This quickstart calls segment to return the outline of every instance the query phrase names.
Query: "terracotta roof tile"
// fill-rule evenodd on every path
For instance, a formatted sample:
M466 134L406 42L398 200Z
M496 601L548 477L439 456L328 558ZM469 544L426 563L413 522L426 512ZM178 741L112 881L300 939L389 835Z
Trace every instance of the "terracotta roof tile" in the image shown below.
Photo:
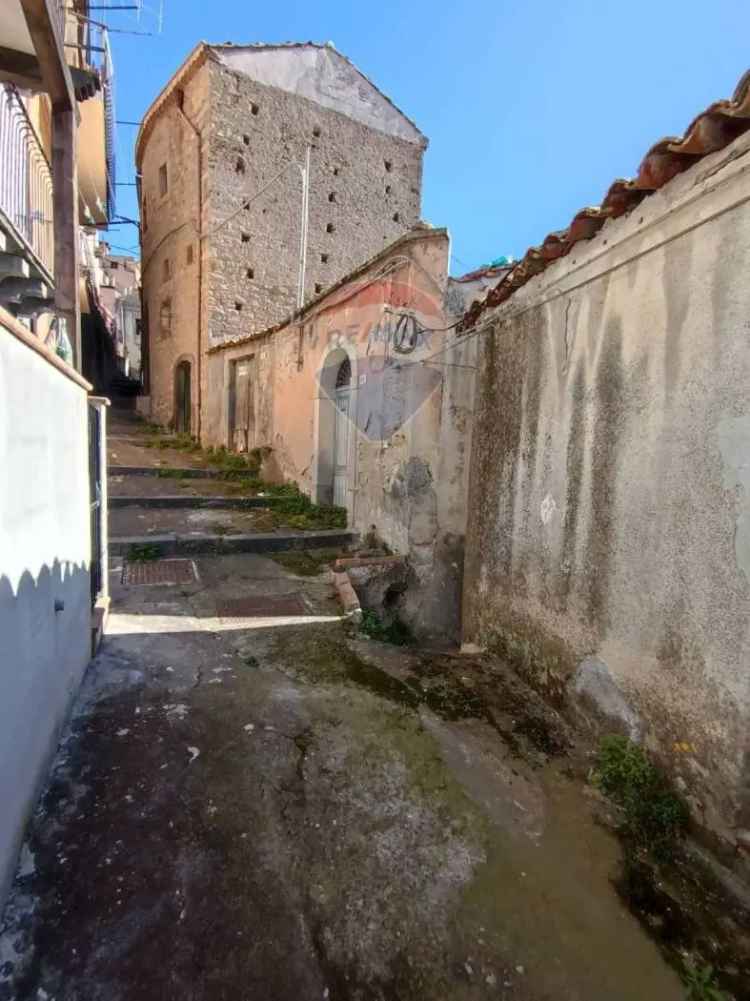
M538 247L529 248L524 256L482 300L475 301L464 316L459 330L472 327L484 311L503 302L531 278L545 269L550 263L567 254L577 242L590 239L599 231L608 218L616 218L629 212L647 195L660 188L703 157L724 148L750 128L750 69L741 78L731 99L716 101L693 120L681 137L667 137L654 144L645 155L633 180L617 179L609 188L600 206L584 208L575 215L567 229L550 233Z

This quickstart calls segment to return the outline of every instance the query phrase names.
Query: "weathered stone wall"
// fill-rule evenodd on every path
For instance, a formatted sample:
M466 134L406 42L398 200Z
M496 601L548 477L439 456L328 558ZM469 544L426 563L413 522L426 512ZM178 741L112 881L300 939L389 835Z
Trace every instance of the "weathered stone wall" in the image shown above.
M306 145L312 142L306 296L310 300L408 230L419 220L424 139L409 125L417 141L389 134L298 94L260 83L221 64L212 54L182 82L183 111L202 135L202 174L199 167L199 140L179 109L179 91L171 95L157 114L140 151L145 222L142 235L144 300L148 322L151 419L171 425L175 409L175 368L181 360L192 363L192 432L208 440L201 421L210 419L204 402L210 394L202 354L211 345L259 331L285 318L296 306L301 215L302 181L298 164L304 164ZM166 163L169 191L161 194L159 170ZM198 350L198 310L202 312L202 351ZM199 302L199 253L203 268L202 295ZM199 175L202 184L203 216L199 220ZM171 313L167 330L162 318L166 303ZM241 207L249 196L253 199L246 210Z
M256 357L255 412L256 446L270 445L273 451L265 474L295 482L318 503L332 503L333 404L331 399L337 368L348 357L352 370L346 501L350 524L363 535L373 528L394 551L409 555L413 581L401 613L419 633L458 637L470 444L475 340L464 342L451 332L422 335L410 353L394 351L394 325L385 308L412 308L423 327L442 328L450 322L443 309L447 283L448 239L444 231L425 231L399 242L367 272L312 305L302 324L289 325L271 335L211 352L208 357L210 410L205 431L212 444L228 444L229 415L227 411L230 363L240 358ZM440 352L433 365L421 362Z
M627 729L644 731L648 743L671 768L699 820L733 844L750 825L750 775L748 771L750 578L750 320L750 135L683 174L536 277L490 315L491 328L478 337L480 349L467 537L464 639L498 649L541 686L559 695L606 680L607 700L617 713L618 690L641 722L621 712Z
M299 166L305 163L306 144L312 143L308 247L305 292L308 300L346 275L416 224L420 211L423 145L386 134L301 96L265 85L212 61L209 65L211 84L210 143L208 157L212 208L210 224L212 231L242 206L244 200L270 184L267 191L211 236L211 275L208 287L211 344L261 330L284 319L296 306L301 216L302 182Z
M183 116L175 96L168 102L156 120L144 148L140 166L142 175L142 268L143 300L149 341L150 415L154 421L168 426L174 419L175 397L175 368L180 361L191 362L192 431L198 432L199 255L203 255L204 272L210 259L204 242L198 238L208 219L210 200L204 156L203 193L203 218L199 219L199 142L185 115L202 131L206 131L208 112L208 70L203 66L184 85ZM163 164L167 169L167 193L161 195L159 173ZM169 324L161 312L166 303L169 310ZM205 325L205 300L202 305Z

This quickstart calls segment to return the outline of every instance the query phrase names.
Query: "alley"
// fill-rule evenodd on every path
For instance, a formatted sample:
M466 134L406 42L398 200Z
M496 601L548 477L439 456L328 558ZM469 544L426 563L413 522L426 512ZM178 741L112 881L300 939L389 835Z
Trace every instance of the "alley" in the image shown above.
M520 10L386 6L376 24L360 4L271 6L249 21L246 5L6 0L0 41L0 1001L750 1001L750 351L750 79L738 0L689 18L677 3L613 18L606 5L517 5Z
M5 1001L143 1001L239 999L547 999L680 999L680 982L611 887L620 847L593 819L591 802L565 771L568 731L560 719L510 676L477 660L369 641L341 620L327 568L330 551L311 553L211 556L129 564L117 555L111 561L112 612L105 641L88 673L24 848L0 943L0 997Z

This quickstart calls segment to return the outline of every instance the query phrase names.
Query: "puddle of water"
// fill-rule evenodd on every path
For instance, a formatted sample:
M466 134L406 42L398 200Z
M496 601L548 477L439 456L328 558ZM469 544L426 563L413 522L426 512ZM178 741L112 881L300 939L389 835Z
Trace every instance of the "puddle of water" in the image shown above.
M484 928L483 938L516 956L528 986L543 996L562 1001L646 1001L682 1001L685 995L680 980L631 914L621 904L611 883L619 868L620 850L615 838L595 824L582 792L574 783L550 771L545 782L545 826L538 840L495 828L488 849L486 863L480 867L465 896L460 923L475 929Z

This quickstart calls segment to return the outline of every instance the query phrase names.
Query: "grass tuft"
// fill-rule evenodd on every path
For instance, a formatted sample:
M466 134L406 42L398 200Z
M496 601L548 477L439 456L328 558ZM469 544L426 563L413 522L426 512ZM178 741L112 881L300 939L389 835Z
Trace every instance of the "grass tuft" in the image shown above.
M314 504L293 482L265 487L263 492L274 499L273 511L284 517L289 525L300 530L345 528L347 523L347 514L344 508Z
M145 543L146 544L134 544L129 547L127 559L131 562L145 562L155 560L159 558L160 552L158 545Z
M650 852L657 861L667 861L672 857L676 845L687 829L688 811L684 802L672 789L665 776L650 760L642 749L623 736L610 734L601 741L595 770L592 777L596 785L622 807L624 814L623 833L634 850Z
M682 977L686 990L686 1001L729 1001L729 996L717 987L713 966L708 965L700 966L695 965L686 958L683 962Z
M370 610L363 610L361 626L361 631L373 639L399 646L411 645L414 641L414 635L407 625L397 618L387 622L383 621L376 613Z

